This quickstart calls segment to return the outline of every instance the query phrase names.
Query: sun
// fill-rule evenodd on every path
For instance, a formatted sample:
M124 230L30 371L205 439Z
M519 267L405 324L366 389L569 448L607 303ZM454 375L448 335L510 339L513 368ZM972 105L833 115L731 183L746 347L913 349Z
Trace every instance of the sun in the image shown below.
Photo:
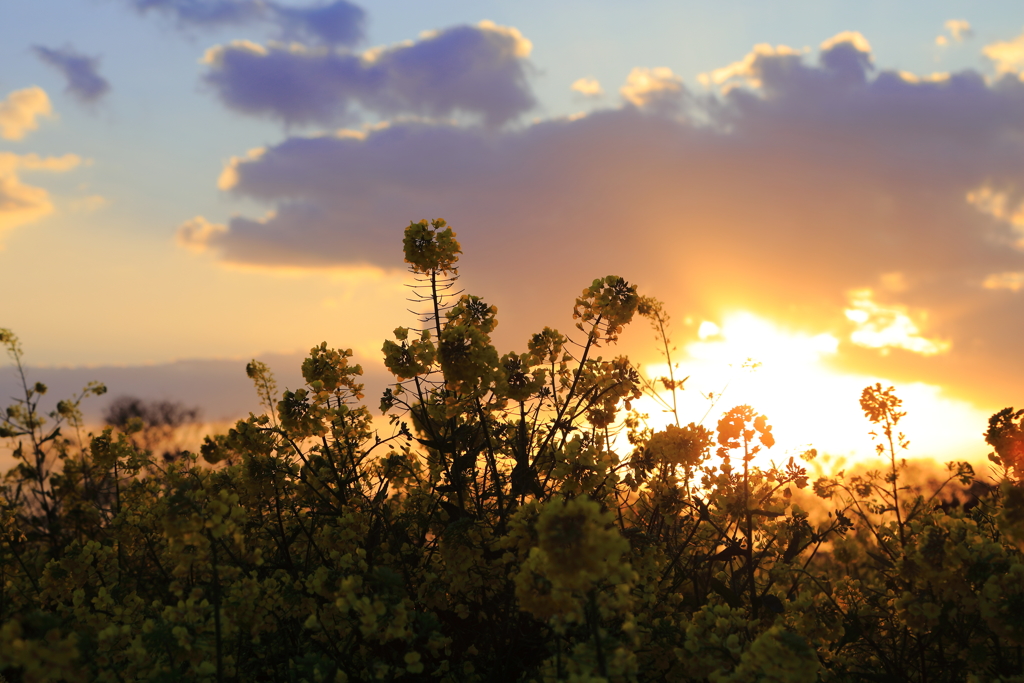
M895 383L881 377L844 373L833 368L843 349L841 337L830 331L813 332L788 330L752 313L740 311L725 315L721 321L703 321L697 328L697 336L681 348L674 373L677 380L686 377L684 388L677 396L680 423L698 422L713 430L722 414L736 405L749 405L768 417L778 444L762 457L780 463L811 448L852 463L873 458L876 450L869 434L871 427L860 408L859 399L864 387L880 382L885 386L894 385L908 415L899 426L912 442L906 458L983 461L987 449L981 436L989 413L948 395L941 387L923 383ZM657 428L675 421L675 417L654 399L646 399L638 408L649 415L651 426ZM645 374L653 380L666 375L669 367L663 362L644 367Z

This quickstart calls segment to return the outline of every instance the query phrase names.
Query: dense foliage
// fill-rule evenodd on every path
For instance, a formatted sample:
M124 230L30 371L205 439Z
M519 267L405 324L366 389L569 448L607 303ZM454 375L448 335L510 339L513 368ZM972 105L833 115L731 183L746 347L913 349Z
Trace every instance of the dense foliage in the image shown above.
M497 309L454 289L460 246L443 220L410 224L403 242L422 316L419 329L397 328L382 350L395 381L379 403L393 428L384 436L374 426L350 351L315 346L301 368L307 386L279 395L269 369L255 361L246 368L268 410L205 442L200 453L162 459L133 435L145 427L141 414L93 436L80 435L79 401L104 389L95 385L44 417L38 407L47 387L26 380L16 336L3 329L0 338L24 380L24 394L0 416L0 435L11 442L18 464L4 478L0 518L0 673L9 681L714 681L1024 681L1024 491L1015 482L1024 462L1023 411L1006 410L993 416L987 438L1003 482L963 506L909 489L903 475L900 399L882 386L866 387L860 402L888 466L861 476L834 475L812 482L800 459L763 467L774 440L768 419L747 405L728 410L714 432L694 423L652 431L630 403L652 388L625 357L599 357L638 314L651 321L668 355L667 317L659 303L616 276L596 280L575 300L576 341L549 327L529 338L525 352L500 354L491 343ZM967 488L974 478L969 465L953 463L949 482ZM672 375L658 382L669 411L682 384Z

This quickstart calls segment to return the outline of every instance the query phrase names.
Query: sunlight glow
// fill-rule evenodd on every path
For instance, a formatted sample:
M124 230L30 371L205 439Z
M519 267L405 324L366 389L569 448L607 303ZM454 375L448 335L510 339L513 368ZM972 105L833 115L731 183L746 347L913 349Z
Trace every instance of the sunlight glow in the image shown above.
M674 373L677 380L687 378L684 390L678 393L680 423L699 422L714 431L720 416L736 405L746 404L767 415L778 445L764 454L763 465L770 460L780 463L811 448L851 462L873 458L876 451L868 433L872 430L858 403L863 389L880 381L885 387L894 384L907 414L900 426L912 443L905 458L933 458L941 463L952 459L983 460L986 446L981 438L989 413L968 403L951 398L938 387L921 383L899 384L882 378L842 373L827 366L839 351L839 339L831 333L790 332L749 313L741 312L727 316L720 325L707 320L699 325L698 339L684 346ZM650 426L659 429L675 420L670 411L653 399L646 398L636 406L650 416ZM665 362L644 368L652 381L669 374ZM670 391L660 394L671 405Z

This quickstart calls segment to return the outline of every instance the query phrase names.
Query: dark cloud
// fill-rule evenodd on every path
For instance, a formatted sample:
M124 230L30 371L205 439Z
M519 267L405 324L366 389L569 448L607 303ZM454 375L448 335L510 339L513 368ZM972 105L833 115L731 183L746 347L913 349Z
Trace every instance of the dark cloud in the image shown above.
M315 41L331 45L352 45L358 43L364 36L365 12L359 7L343 0L324 5L300 7L288 7L274 4L270 5L272 12L280 25L285 39L292 40L307 40L311 38Z
M264 23L277 27L283 39L335 45L354 45L363 38L366 18L363 9L345 0L337 0L328 3L296 7L263 0L128 0L140 12L156 11L172 18L182 27L195 28Z
M688 108L680 117L639 96L621 108L504 131L417 122L396 123L357 135L295 137L230 164L221 186L276 208L263 219L236 217L223 229L200 231L188 246L215 249L224 261L267 266L317 266L368 263L400 268L399 235L411 219L444 216L460 234L473 289L497 299L532 301L530 309L503 309L515 328L542 325L592 278L615 271L665 299L677 314L710 315L739 307L772 316L782 324L825 326L850 339L850 307L871 318L865 327L878 339L900 334L911 341L889 343L892 353L853 348L844 356L895 378L911 371L976 391L1016 391L1024 377L1024 362L1019 353L1024 292L1012 288L1024 280L1024 205L1024 83L1010 76L990 83L972 70L926 81L873 67L865 40L852 36L824 44L815 64L797 53L761 50L731 68L730 77L752 83L709 97L672 91Z
M70 47L55 49L39 46L33 46L33 51L42 61L60 71L67 80L66 91L80 101L87 104L95 103L110 91L110 83L98 73L99 58L86 56L78 53Z
M461 113L480 116L488 125L501 125L533 107L535 103L526 79L526 59L532 45L515 30L485 22L477 26L459 26L424 35L419 41L376 50L360 55L329 49L276 44L264 46L242 41L211 49L205 58L210 68L205 78L226 106L242 113L275 117L289 124L330 123L345 119L356 107L383 115L410 114L440 117Z

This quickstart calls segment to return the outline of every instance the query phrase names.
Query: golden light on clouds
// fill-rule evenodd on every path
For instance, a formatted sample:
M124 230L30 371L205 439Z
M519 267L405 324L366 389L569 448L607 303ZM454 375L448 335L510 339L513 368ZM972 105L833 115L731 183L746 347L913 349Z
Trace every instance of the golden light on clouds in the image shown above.
M760 87L761 82L757 75L756 64L759 58L766 56L791 55L797 56L803 54L802 51L783 45L773 46L767 43L759 43L742 59L728 65L698 76L698 81L706 86L723 84L732 79L742 79L754 87Z
M979 211L1011 226L1017 237L1016 246L1024 249L1024 203L1012 204L1008 192L996 190L990 186L984 185L968 192L966 198L967 202L972 205Z
M1011 40L993 43L984 47L981 52L993 62L998 74L1011 73L1020 73L1024 63L1024 32Z
M571 90L580 94L586 97L597 97L603 95L604 92L598 80L590 77L586 77L575 80L571 86Z
M698 82L707 87L726 84L731 81L740 80L755 88L759 88L763 85L760 76L759 62L766 58L790 56L799 57L809 52L809 48L797 49L784 45L773 46L768 43L759 43L742 59L707 73L703 73L698 76ZM851 44L854 48L870 57L871 51L870 43L861 33L854 31L844 31L822 42L818 48L822 51L828 51L840 44L846 43Z
M666 95L676 95L682 92L682 79L667 67L645 68L638 67L632 69L620 91L623 98L637 107L643 107Z
M830 49L842 43L850 43L859 51L865 53L872 53L872 48L868 40L859 31L843 31L824 41L819 46L820 50L825 51Z
M180 225L176 232L176 242L179 246L195 253L203 253L208 249L210 240L219 234L227 232L227 225L212 223L202 216L196 216Z
M864 387L880 382L885 386L894 385L908 415L900 425L912 443L907 458L962 459L982 460L986 447L981 437L989 412L948 396L941 387L922 383L896 383L880 377L840 372L833 367L841 349L841 338L830 332L809 333L786 330L751 313L739 312L726 316L722 322L704 321L698 327L698 339L682 347L675 378L687 378L684 390L678 393L680 419L683 423L703 421L704 426L714 429L720 416L734 406L746 404L767 415L778 444L763 459L781 462L810 448L854 461L873 457L874 449L869 435L870 427L858 404ZM650 416L651 427L660 428L675 419L652 399L643 399L637 407ZM667 375L667 366L663 363L646 366L643 370L652 380Z
M52 106L46 92L37 86L11 92L5 99L0 100L0 138L8 140L20 140L28 133L38 128L38 118L53 116Z
M246 162L258 160L266 153L266 149L261 147L250 149L243 157L234 156L227 162L218 178L217 185L218 189L225 191L232 190L238 183L238 174L237 169L239 165Z
M8 152L0 152L0 232L35 221L53 212L54 206L46 189L25 184L21 181L20 171L38 171L56 173L66 172L80 165L83 161L78 155L68 154L58 157L43 157L36 154L20 155Z
M845 310L846 317L857 326L850 336L851 342L864 347L878 349L885 353L894 348L901 349L928 356L944 353L950 350L951 345L949 341L925 338L907 307L896 304L880 304L874 300L874 293L871 288L853 290L850 294L850 308ZM927 313L922 311L915 314L920 319L924 319Z
M995 290L1003 289L1015 292L1020 291L1024 286L1024 272L1003 272L989 275L983 283L983 288Z
M501 26L490 20L479 21L478 28L491 32L497 35L504 36L510 38L511 48L515 57L520 58L526 58L530 56L533 46L532 42L523 35L517 28L509 26Z
M973 29L968 21L960 19L953 19L945 21L944 26L950 36L943 34L938 35L935 40L936 45L943 47L948 46L951 40L956 43L960 43L973 36Z

